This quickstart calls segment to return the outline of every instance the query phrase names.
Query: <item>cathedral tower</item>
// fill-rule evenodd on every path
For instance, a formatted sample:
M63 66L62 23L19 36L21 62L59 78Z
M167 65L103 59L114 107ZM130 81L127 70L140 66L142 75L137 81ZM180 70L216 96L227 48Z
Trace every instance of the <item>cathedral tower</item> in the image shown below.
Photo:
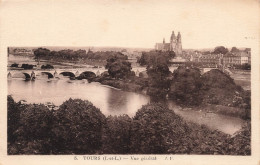
M172 31L172 34L170 40L170 51L175 51L176 45L177 44L176 41L176 37L174 31Z
M176 54L181 55L182 53L182 45L181 36L180 32L178 32L177 39L176 50Z

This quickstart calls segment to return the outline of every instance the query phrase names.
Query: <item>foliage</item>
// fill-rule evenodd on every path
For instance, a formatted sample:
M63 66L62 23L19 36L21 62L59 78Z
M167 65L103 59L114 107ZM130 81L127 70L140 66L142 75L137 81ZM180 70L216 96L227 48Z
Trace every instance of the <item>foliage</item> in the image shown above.
M15 131L18 129L19 125L18 121L20 117L20 113L19 104L14 101L12 97L13 96L8 95L7 100L7 130L7 134L8 142L14 142L17 138L16 134L15 136Z
M108 59L107 58L107 63L105 67L108 71L109 75L113 78L120 79L118 78L123 79L130 76L131 74L131 63L127 61L127 57L122 56L118 56L116 55L112 57Z
M35 50L34 51L34 55L37 60L40 60L40 58L44 58L44 57L49 55L50 54L50 50L45 48L39 48Z
M237 69L247 70L251 70L251 64L245 63L246 64L238 65L234 65L233 67Z
M147 104L137 111L135 116L132 119L126 115L118 116L108 116L107 118L96 108L90 102L77 99L70 99L64 102L57 111L49 111L46 106L39 104L34 104L24 105L16 102L8 95L8 154L28 154L32 155L39 154L210 154L233 155L251 155L251 126L249 122L239 131L232 136L228 135L216 130L211 130L205 126L183 121L181 117L175 114L173 110L169 109L163 105L158 103Z
M12 65L11 63L11 67L18 67L18 64L17 63L13 63Z
M163 154L168 153L169 148L173 148L178 149L173 153L179 153L188 151L182 147L184 143L183 138L187 135L189 131L182 119L178 116L171 110L167 108L160 104L148 104L137 111L136 115L133 119L131 139L131 152L137 154Z
M107 154L126 154L130 152L130 138L131 124L132 120L129 116L125 115L120 115L122 116L108 116L106 120L107 123L103 130L103 140L102 138L103 144L103 152Z
M39 105L35 104L35 105L30 104L28 105L24 105L19 103L15 103L11 96L8 96L8 154L46 154L50 153L50 135L49 131L51 127L51 112L47 108L47 107L43 105Z
M33 69L33 65L29 64L22 64L21 68L26 69Z
M233 46L230 52L232 53L236 53L240 51L238 48L234 47Z
M29 105L24 105L22 110L20 114L20 118L19 123L20 126L17 132L18 135L26 138L23 140L30 140L41 139L41 140L45 138L50 137L49 131L51 127L52 114L48 108L42 104L27 104Z
M142 54L140 58L139 58L137 62L142 66L146 65L150 65L154 63L154 62L167 63L169 62L169 60L175 57L175 53L172 51L165 51L167 52L159 51L152 51L148 52L142 52Z
M233 137L228 140L229 144L228 149L229 154L234 155L251 155L251 124L248 122L243 126L241 130L237 131Z
M147 93L149 95L155 98L156 99L155 97L161 98L165 98L166 95L169 89L170 84L170 80L169 77L171 72L170 72L168 67L166 63L158 62L154 62L156 63L147 66L147 71L149 82L148 80L149 87Z
M203 95L203 100L205 103L216 104L225 105L227 106L232 104L233 100L236 96L239 96L242 91L242 87L236 85L234 81L231 77L217 69L214 69L202 75L201 79L202 81L201 95Z
M187 105L200 105L202 101L201 95L200 94L201 82L200 78L201 74L200 75L200 70L196 68L192 68L180 67L174 71L173 74L173 80L171 83L169 94L169 97L179 103Z
M44 65L43 66L42 64L41 69L54 69L54 67L52 65L48 64Z
M96 108L93 104L87 101L83 101L79 99L69 99L62 104L58 110L54 112L53 126L51 131L52 133L52 140L55 154L79 154L83 153L88 154L95 154L101 148L102 144L102 130L105 123L105 117L100 110Z
M118 56L122 56L125 58L123 54L119 52L109 51L102 52L104 51L93 52L89 50L87 53L86 50L84 50L80 49L75 51L70 49L61 50L57 51L50 51L49 49L43 48L39 48L34 51L35 58L39 60L41 58L46 60L50 60L69 61L96 60L106 60L116 55Z
M213 52L213 54L224 54L228 53L228 49L223 46L219 46L215 47L215 48Z

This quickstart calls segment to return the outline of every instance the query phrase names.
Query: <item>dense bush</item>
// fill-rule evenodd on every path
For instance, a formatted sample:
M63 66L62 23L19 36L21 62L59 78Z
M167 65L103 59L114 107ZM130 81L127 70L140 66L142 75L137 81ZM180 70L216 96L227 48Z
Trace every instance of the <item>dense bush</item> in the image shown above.
M156 62L154 64L148 65L146 69L147 69L148 79L149 79L148 84L149 87L148 88L147 94L156 99L161 98L165 98L170 86L170 79L167 77L169 77L171 72L170 72L168 67L166 63Z
M168 153L171 148L175 150L170 151L173 153L184 153L188 151L188 148L184 148L185 142L184 138L189 134L189 129L184 121L171 110L167 108L160 104L148 104L137 111L136 115L133 119L131 139L131 152L137 154L163 154Z
M27 105L24 105L22 110L20 114L20 119L19 124L20 126L17 132L19 135L25 137L25 141L26 140L44 139L50 137L50 131L52 123L52 114L51 112L45 105L41 104L31 104Z
M11 96L8 96L8 154L14 155L15 154L207 154L242 155L251 155L251 127L249 122L232 137L217 130L210 130L205 126L187 122L163 105L158 103L148 104L139 109L136 114L132 119L126 115L118 116L108 116L107 118L96 108L90 102L77 99L70 99L64 102L57 111L48 110L46 106L34 104L25 105L14 102Z
M43 66L42 64L41 69L54 69L54 67L52 65L48 64L44 65Z
M102 60L104 61L114 56L120 56L124 58L126 58L128 57L119 52L112 51L108 51L102 52L104 51L93 52L89 50L88 52L85 50L80 49L75 51L70 49L55 51L50 51L49 49L43 48L39 48L35 50L34 49L34 53L35 59L40 60L40 59L51 60L75 61L80 61L89 59L90 60Z
M229 144L228 149L228 154L235 155L251 155L251 125L250 123L246 123L241 130L237 131L233 137L228 140Z
M132 119L128 116L126 115L124 115L120 116L108 116L106 120L108 122L103 130L103 140L102 138L103 144L103 153L110 154L126 154L130 152L130 132Z
M26 69L33 69L33 65L29 64L22 64L21 68Z
M71 153L78 154L93 154L97 153L100 149L102 145L102 130L105 123L105 117L100 110L93 106L93 104L87 101L83 101L79 99L69 99L62 104L58 110L54 112L53 126L51 131L52 133L52 140L55 154L73 154Z
M12 98L8 95L8 154L50 154L50 139L51 137L50 132L52 117L51 113L47 107L43 105L32 104L26 105L18 104L14 102Z
M174 58L175 57L175 53L172 51L165 51L167 52L161 51L151 51L149 52L142 52L142 54L140 58L139 58L137 62L142 66L146 65L150 65L154 63L155 62L166 63L168 64L170 59Z
M108 60L107 58L107 63L105 67L108 71L109 75L113 78L120 79L124 79L132 75L131 73L132 66L131 68L131 63L127 61L127 58L123 58L120 56L116 56L118 55L111 57Z
M16 63L12 64L11 63L11 67L18 67L18 64Z
M213 69L206 73L201 76L202 86L201 91L201 95L203 95L203 102L213 104L218 104L227 106L228 105L236 106L237 107L241 105L243 101L243 91L242 87L236 85L233 79L229 76L217 69Z
M196 68L192 68L180 67L174 71L173 74L173 80L171 83L169 94L169 97L179 103L187 105L200 105L202 101L202 96L200 95L201 81L200 75L200 70Z
M7 101L7 118L7 134L8 142L14 142L16 140L17 136L15 135L15 131L17 130L19 126L19 122L18 122L20 118L20 111L19 104L14 101L13 98L9 95L8 94Z

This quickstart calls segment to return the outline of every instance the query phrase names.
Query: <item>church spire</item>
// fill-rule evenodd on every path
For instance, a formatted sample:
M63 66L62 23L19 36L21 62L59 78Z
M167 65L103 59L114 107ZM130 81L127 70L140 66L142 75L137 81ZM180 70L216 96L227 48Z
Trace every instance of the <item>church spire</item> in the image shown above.
M171 40L170 38L171 42L173 42L171 41L176 40L176 37L174 31L172 31Z
M163 38L163 44L165 44L165 38Z
M181 40L181 36L180 32L178 32L177 39L177 40Z

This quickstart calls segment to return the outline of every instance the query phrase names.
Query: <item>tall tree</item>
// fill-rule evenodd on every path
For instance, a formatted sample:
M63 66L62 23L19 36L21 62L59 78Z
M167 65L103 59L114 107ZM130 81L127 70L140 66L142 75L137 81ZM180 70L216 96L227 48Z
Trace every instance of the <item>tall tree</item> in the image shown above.
M154 61L154 63L147 66L147 72L149 80L149 82L148 95L153 96L151 97L157 100L159 98L163 98L165 97L170 86L170 81L169 77L171 72L170 72L166 62L162 60L161 61L159 57L157 61Z
M223 54L226 54L228 51L228 49L223 46L219 46L215 47L215 48L213 52L215 54L221 54L219 53Z
M110 76L117 79L121 78L125 79L124 78L128 77L131 73L131 68L132 70L131 63L126 60L124 56L125 55L118 54L120 55L116 55L112 56L108 59L107 58L107 63L105 67L107 69Z
M41 58L48 57L49 56L51 51L49 49L43 48L39 48L35 50L34 49L35 60L36 58L38 62L40 59Z

